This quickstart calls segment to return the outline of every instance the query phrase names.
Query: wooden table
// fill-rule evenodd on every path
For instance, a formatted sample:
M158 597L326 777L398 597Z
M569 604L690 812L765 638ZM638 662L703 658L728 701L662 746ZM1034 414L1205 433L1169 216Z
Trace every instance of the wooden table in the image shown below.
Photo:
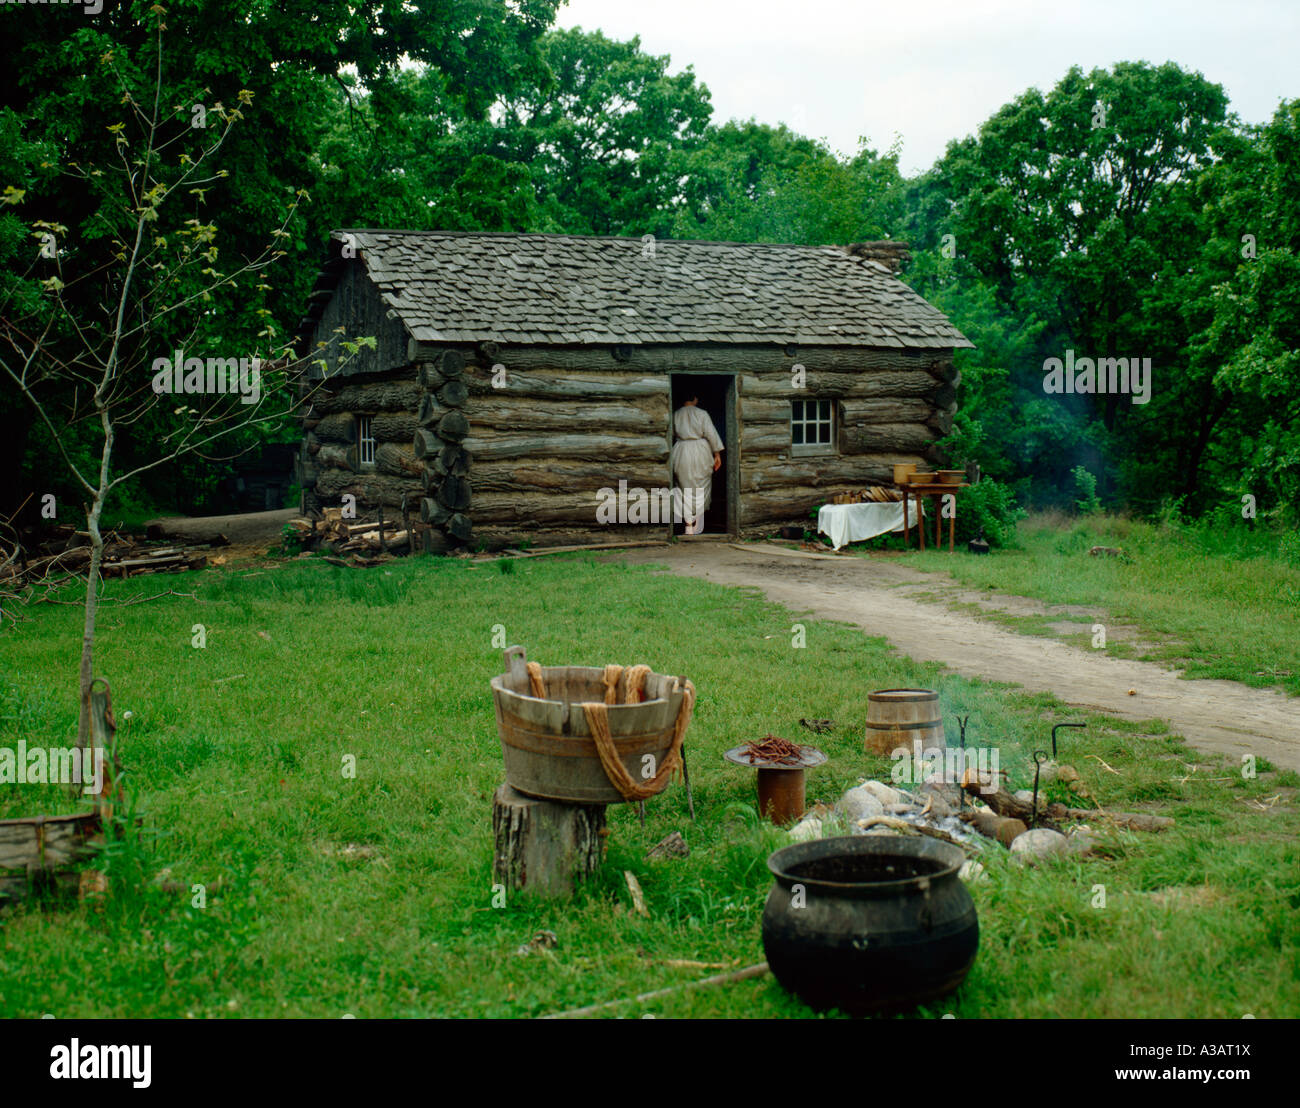
M918 516L917 529L919 540L919 549L925 551L924 519L921 510L923 497L928 496L941 500L943 496L950 493L954 494L954 512L949 518L949 552L953 551L955 526L955 492L970 486L966 483L936 483L909 483L902 485L904 509L904 535L905 547L910 541L908 502L914 497ZM935 513L935 549L942 548L942 512L940 507Z

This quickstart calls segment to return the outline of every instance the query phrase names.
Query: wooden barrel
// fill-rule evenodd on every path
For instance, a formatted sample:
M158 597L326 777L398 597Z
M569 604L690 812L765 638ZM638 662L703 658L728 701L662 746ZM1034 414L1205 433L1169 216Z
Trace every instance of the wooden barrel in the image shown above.
M946 744L937 691L922 689L889 689L869 693L864 749L868 752L887 755L900 747L912 752L915 740L920 740L921 749L943 748Z
M588 804L622 803L624 798L608 780L581 706L583 702L604 702L603 668L591 667L542 667L547 699L532 697L522 646L506 650L507 672L490 680L508 784L519 792L538 798ZM634 781L645 782L645 768L656 774L669 750L685 693L677 677L653 673L646 676L643 703L622 704L626 688L626 671L616 687L618 703L607 707L609 728L621 761Z

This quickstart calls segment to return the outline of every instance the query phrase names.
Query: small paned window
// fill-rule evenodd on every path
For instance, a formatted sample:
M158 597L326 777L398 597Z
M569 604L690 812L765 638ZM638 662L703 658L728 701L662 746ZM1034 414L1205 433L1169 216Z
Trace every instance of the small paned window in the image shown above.
M371 416L367 415L358 415L357 420L358 448L358 460L361 467L373 467L375 463L376 442L373 436Z
M828 399L792 400L791 429L792 452L797 454L834 453L834 402Z

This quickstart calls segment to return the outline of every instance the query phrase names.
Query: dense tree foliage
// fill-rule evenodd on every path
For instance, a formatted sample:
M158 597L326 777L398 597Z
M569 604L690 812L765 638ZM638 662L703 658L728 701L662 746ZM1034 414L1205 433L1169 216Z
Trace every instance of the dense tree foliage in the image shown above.
M1252 131L1228 116L1223 89L1172 64L1119 63L1111 71L1071 72L1046 96L1032 89L998 112L975 136L953 144L931 171L909 185L907 236L923 251L911 278L951 314L981 348L967 360L958 449L982 458L990 470L1021 481L1030 500L1068 505L1076 498L1072 472L1081 464L1098 479L1104 500L1150 512L1168 503L1197 515L1252 494L1262 514L1293 515L1297 499L1286 428L1295 425L1295 408L1269 409L1267 389L1280 401L1282 376L1296 357L1295 317L1281 289L1296 290L1294 219L1286 205L1291 105L1269 127ZM1115 392L1063 395L1045 390L1046 361L1076 357L1150 359L1149 397Z
M5 202L0 230L0 326L16 327L40 288L58 270L62 296L76 319L94 322L121 292L110 285L123 230L140 202L117 169L138 157L141 114L157 108L172 123L166 156L175 166L209 138L226 110L241 110L243 121L223 142L221 180L193 193L193 219L212 230L209 242L229 269L257 255L300 195L341 180L346 203L296 206L278 267L210 298L203 312L151 324L145 349L123 352L130 360L148 360L185 339L187 347L219 347L224 354L269 354L288 336L301 313L328 230L372 216L404 223L423 193L402 183L404 166L383 163L387 132L410 102L404 62L416 62L439 93L439 115L455 124L483 119L492 105L519 82L536 82L545 76L535 43L553 18L557 0L492 0L449 5L439 0L375 0L318 4L305 14L260 0L178 0L163 7L138 1L107 6L98 18L75 7L2 7L0 25L11 62L0 74L0 192ZM8 390L0 403L7 428L1 461L26 479L4 485L5 494L22 501L52 445ZM200 458L155 477L142 495L181 508L193 506L194 492L209 490L220 468ZM119 460L129 467L165 430L146 419L118 442ZM335 172L313 154L341 131L353 135ZM153 291L151 269L130 292L132 311L146 312ZM58 227L57 259L39 252L41 228ZM76 396L45 396L68 411L76 408ZM42 490L76 495L71 488L42 484ZM384 170L400 181L390 189ZM46 394L64 387L50 380Z

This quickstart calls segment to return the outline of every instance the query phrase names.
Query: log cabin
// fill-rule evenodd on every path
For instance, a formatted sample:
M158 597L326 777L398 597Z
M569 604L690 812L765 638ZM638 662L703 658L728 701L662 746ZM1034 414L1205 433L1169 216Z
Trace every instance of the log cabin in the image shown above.
M971 345L941 313L899 279L907 246L891 241L832 247L532 234L346 230L332 233L329 254L298 330L298 354L306 360L299 472L304 513L353 500L357 514L402 511L417 523L429 552L665 538L684 529L667 511L653 511L655 492L671 488L672 412L694 394L725 442L704 531L740 538L771 534L783 525L810 526L809 514L835 490L891 483L894 463L941 461L936 442L951 430L959 380L953 351ZM630 509L612 518L608 509L616 489Z

